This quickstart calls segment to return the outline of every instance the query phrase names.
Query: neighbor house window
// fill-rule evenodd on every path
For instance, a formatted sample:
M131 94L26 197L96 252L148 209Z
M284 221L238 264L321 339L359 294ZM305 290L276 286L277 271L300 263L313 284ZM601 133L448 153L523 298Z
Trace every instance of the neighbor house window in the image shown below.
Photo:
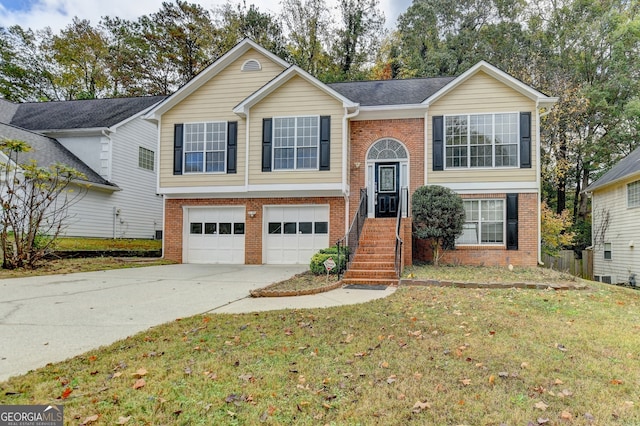
M303 117L282 117L273 119L273 169L278 170L313 169L318 169L319 143L319 116L305 116Z
M514 167L518 167L518 113L513 113L494 114L454 115L445 117L444 135L446 164L446 168Z
M147 149L143 147L139 147L139 159L138 163L139 167L145 169L154 171L155 155L154 151Z
M607 260L611 260L612 258L612 244L610 243L604 243L604 259Z
M466 218L463 227L463 233L456 241L457 244L471 244L475 245L482 244L505 244L504 232L505 202L501 199L490 199L488 200L464 200L464 207Z
M184 167L185 173L210 172L225 172L225 164L227 140L227 122L208 122L206 123L198 123L184 124Z
M640 180L627 184L627 203L628 207L640 207Z

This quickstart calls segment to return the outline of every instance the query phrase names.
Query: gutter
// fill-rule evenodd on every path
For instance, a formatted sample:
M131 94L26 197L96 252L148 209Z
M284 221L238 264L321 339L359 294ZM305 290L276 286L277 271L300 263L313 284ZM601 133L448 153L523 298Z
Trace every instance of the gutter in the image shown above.
M349 191L347 188L347 184L350 158L349 153L350 140L349 135L349 120L360 114L360 106L358 105L353 113L348 113L348 108L345 106L345 115L343 116L342 131L343 135L342 154L343 161L342 162L342 176L343 174L342 192L346 202L345 215L345 236L347 234L350 221L349 215L350 207Z

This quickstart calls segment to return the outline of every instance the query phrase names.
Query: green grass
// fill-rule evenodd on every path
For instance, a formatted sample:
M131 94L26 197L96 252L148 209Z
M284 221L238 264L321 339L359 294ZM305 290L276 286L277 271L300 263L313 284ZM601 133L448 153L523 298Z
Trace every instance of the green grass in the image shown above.
M146 332L59 364L51 365L1 384L0 404L64 403L66 424L79 424L90 416L99 415L97 424L114 424L129 417L127 424L249 425L268 424L402 425L524 425L531 424L569 425L640 425L640 292L593 283L590 291L495 290L424 287L401 288L388 298L359 305L325 309L297 310L231 315L200 315L152 328ZM137 379L144 378L144 386L134 389Z
M69 250L103 251L112 250L160 250L162 246L162 240L140 239L117 239L95 238L86 238L64 237L57 240L55 244L55 248L62 251Z

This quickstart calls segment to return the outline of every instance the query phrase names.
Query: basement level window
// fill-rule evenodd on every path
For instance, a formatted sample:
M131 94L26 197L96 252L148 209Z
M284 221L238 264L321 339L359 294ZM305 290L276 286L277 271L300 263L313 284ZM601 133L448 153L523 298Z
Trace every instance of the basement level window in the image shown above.
M611 260L612 258L612 244L610 243L604 243L604 259L607 260Z

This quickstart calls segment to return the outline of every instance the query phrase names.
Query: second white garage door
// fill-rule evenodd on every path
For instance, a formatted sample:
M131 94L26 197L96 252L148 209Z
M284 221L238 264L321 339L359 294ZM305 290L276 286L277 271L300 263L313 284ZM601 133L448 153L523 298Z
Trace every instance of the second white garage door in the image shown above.
M187 263L244 264L245 260L245 207L191 207L185 213L186 220L184 236L185 246L183 255Z
M311 257L319 250L330 246L329 237L329 205L315 205L313 206L271 206L265 207L264 222L264 238L263 255L264 263L271 264L309 264Z

